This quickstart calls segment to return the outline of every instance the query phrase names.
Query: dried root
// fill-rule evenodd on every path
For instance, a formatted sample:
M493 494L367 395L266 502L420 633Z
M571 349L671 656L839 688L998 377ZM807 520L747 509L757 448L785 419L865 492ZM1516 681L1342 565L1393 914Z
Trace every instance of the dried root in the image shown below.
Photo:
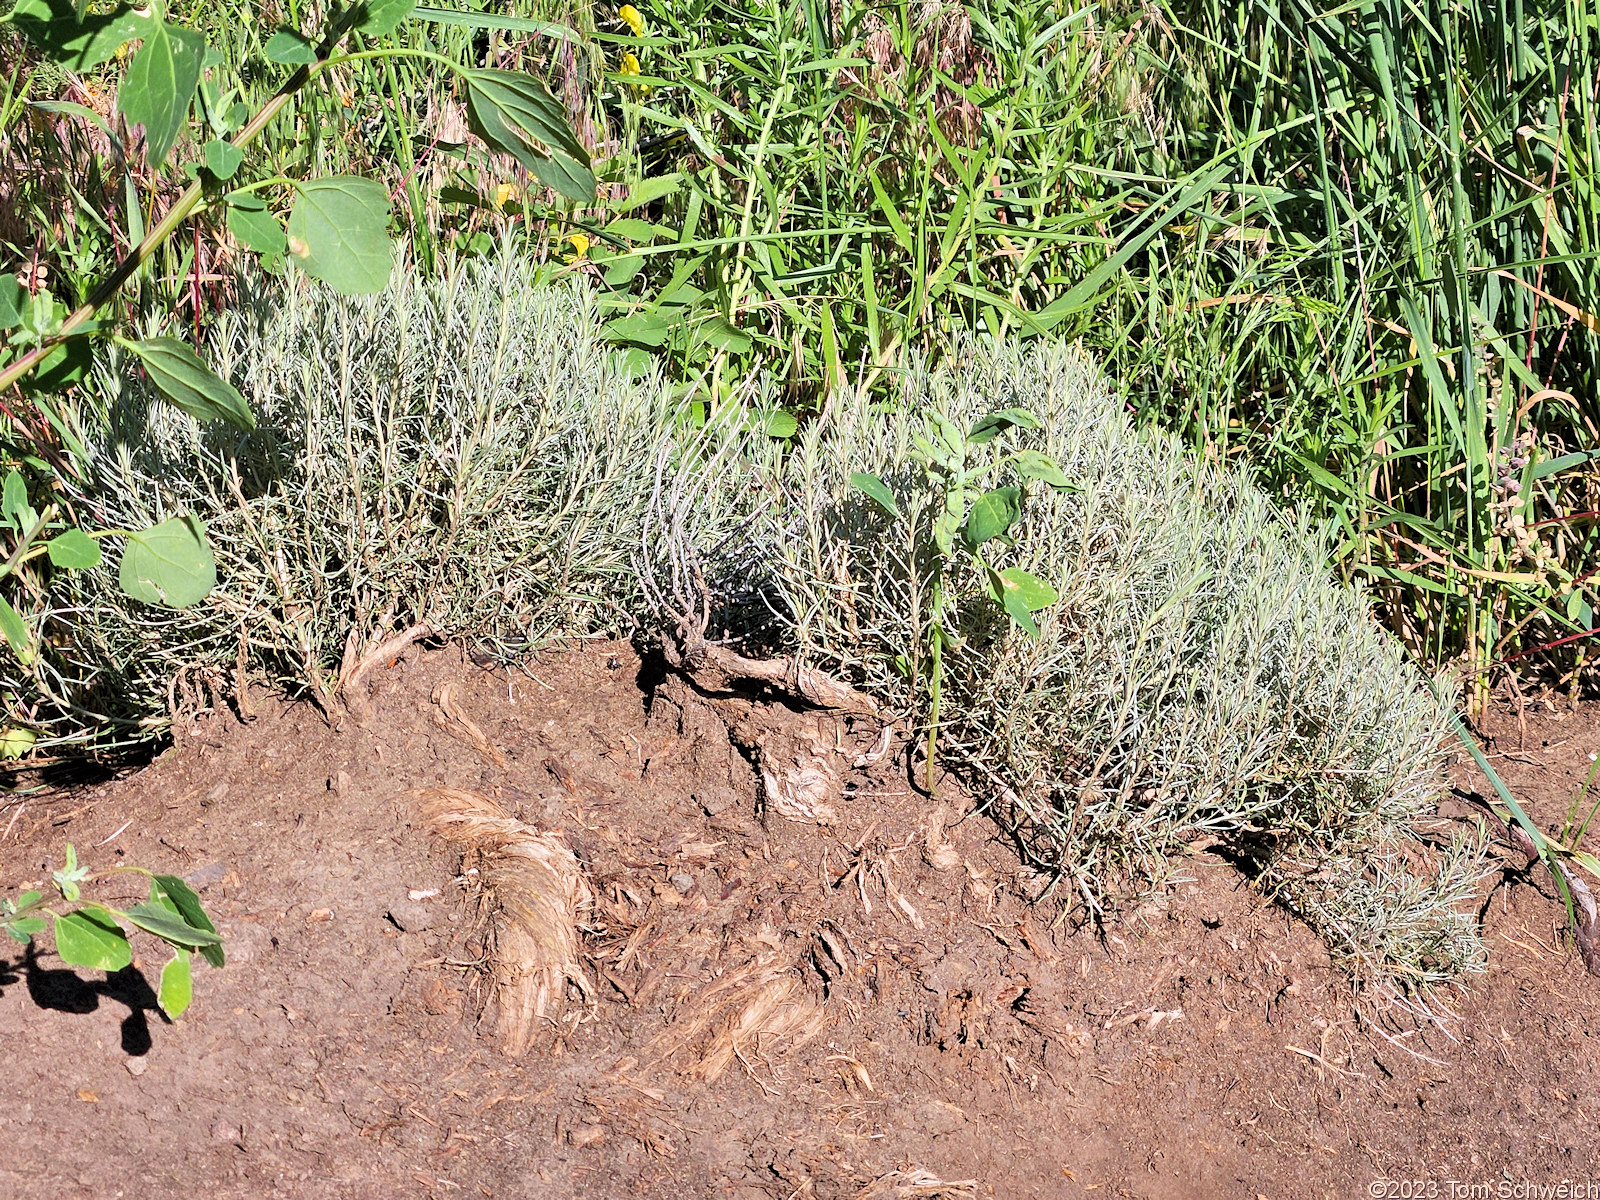
M585 872L559 833L543 833L510 817L498 804L475 792L444 788L423 793L422 815L436 834L472 855L479 869L483 909L490 923L489 975L500 1050L514 1058L525 1053L545 1028L558 1028L568 1015L569 988L592 1010L596 994L579 961L579 926L595 902Z
M472 746L480 755L497 768L504 770L508 764L504 752L490 741L479 726L471 720L460 706L456 697L458 689L455 683L444 683L435 688L432 698L436 706L432 718L438 727Z
M800 978L797 963L760 938L755 956L743 966L724 974L696 996L691 1016L671 1026L651 1042L646 1050L657 1062L676 1057L701 1040L708 1030L714 1030L709 1040L694 1053L694 1060L685 1073L709 1083L716 1081L737 1058L753 1074L752 1062L782 1041L795 1048L816 1036L826 1025L826 1014L821 1004L808 994Z
M977 1180L945 1181L920 1168L908 1168L887 1174L874 1181L856 1195L856 1200L911 1200L916 1197L925 1200L973 1200L977 1194Z

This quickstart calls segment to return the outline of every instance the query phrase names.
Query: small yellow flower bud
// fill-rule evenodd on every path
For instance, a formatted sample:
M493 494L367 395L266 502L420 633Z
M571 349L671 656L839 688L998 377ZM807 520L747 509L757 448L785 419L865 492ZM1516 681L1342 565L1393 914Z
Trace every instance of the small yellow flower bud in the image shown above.
M520 190L515 184L507 183L501 183L495 188L494 197L494 204L496 208L503 208L508 202L518 202L521 198Z
M642 16L634 6L625 3L618 9L618 17L630 30L635 37L643 36L644 24Z
M637 76L641 73L640 65L635 55L631 52L627 52L622 55L619 66L619 72L624 75Z
M571 244L574 253L569 257L569 262L585 257L590 244L588 237L581 233L573 233L566 237L565 242Z

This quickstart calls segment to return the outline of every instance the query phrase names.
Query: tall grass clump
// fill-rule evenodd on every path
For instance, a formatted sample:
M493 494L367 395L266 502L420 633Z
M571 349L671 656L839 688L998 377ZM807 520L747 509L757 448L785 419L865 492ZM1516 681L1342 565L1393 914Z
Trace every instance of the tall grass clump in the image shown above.
M933 583L929 528L947 502L938 475L925 469L917 444L940 437L934 414L964 429L995 409L1027 408L1043 422L1035 442L1080 490L1030 495L1013 546L989 565L1019 567L1053 584L1061 599L1037 615L1041 636L1027 638L993 600L975 563L945 577L947 644L938 732L945 759L1017 831L1022 850L1093 917L1167 880L1192 845L1219 844L1299 912L1388 999L1476 968L1482 951L1466 902L1483 872L1478 847L1465 838L1429 849L1450 707L1370 616L1365 595L1328 577L1322 542L1234 469L1197 460L1171 438L1136 433L1090 359L1062 344L964 341L941 367L912 369L892 403L842 392L783 458L752 467L748 492L768 498L745 519L753 536L736 542L718 521L694 518L705 497L728 486L725 475L675 489L684 559L726 597L718 627L798 649L810 664L852 679L922 727L930 718L923 660ZM878 475L895 494L899 517L851 485L854 472Z
M536 286L536 266L501 255L424 284L399 271L390 290L371 298L341 299L320 286L264 284L215 326L216 365L252 398L259 426L250 434L198 422L159 402L126 362L110 358L93 401L70 413L85 449L78 506L108 528L126 528L189 512L205 523L216 551L218 585L199 605L174 612L132 602L115 588L114 565L65 581L40 602L47 651L29 674L8 658L0 685L12 699L12 717L52 740L107 744L147 736L165 722L176 684L206 700L231 693L251 676L328 704L351 654L418 624L502 658L537 646L553 635L627 631L634 608L631 521L648 495L648 464L672 426L672 405L658 375L633 373L600 338L592 296L583 289Z

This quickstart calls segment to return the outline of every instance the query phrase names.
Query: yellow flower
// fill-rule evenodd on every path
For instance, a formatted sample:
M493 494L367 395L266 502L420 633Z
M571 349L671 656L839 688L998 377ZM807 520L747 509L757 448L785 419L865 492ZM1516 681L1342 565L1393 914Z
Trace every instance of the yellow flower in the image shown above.
M352 89L341 92L341 97L342 103L345 108L349 108L353 106L355 99L355 93Z
M509 202L519 201L521 197L520 189L514 184L502 183L495 188L494 197L494 204L497 209L502 208Z
M132 42L124 42L118 46L115 52L115 57L119 63L126 60Z
M618 17L630 29L634 37L643 36L644 28L643 18L636 8L629 4L623 4L618 11Z
M573 262L586 256L590 243L588 237L582 233L572 233L566 237L565 242L573 246L573 253L567 257L567 261Z
M622 57L618 69L621 74L631 76L638 76L641 72L640 65L635 55L631 52L625 52Z

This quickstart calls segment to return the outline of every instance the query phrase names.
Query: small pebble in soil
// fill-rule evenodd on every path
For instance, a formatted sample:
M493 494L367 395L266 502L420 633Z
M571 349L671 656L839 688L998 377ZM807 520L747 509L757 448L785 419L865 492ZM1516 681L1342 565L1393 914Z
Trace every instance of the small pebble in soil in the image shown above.
M686 895L694 886L695 880L689 873L679 871L669 876L669 881L680 894Z
M600 1144L604 1140L606 1131L603 1126L583 1124L574 1126L568 1130L567 1137L570 1144L576 1147L592 1146Z
M125 1066L129 1074L135 1077L142 1076L146 1071L148 1064L146 1059L142 1057L129 1057L125 1062Z

